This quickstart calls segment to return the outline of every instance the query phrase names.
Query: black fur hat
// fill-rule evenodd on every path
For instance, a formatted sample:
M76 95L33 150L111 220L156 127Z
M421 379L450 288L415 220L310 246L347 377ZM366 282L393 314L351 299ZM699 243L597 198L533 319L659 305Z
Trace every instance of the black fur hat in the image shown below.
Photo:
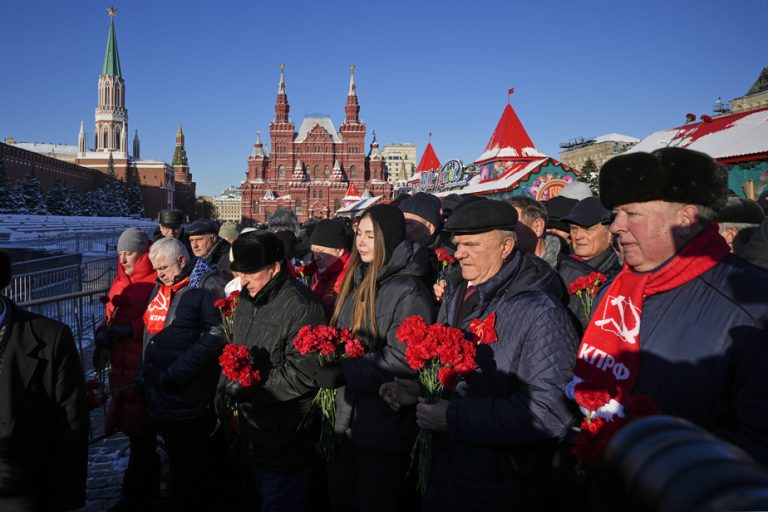
M735 223L760 224L765 218L765 214L763 210L757 202L749 199L745 199L738 197L729 197L725 207L720 210L717 217L718 222L725 223Z
M599 179L601 201L606 208L611 209L624 204L657 200L707 206L718 212L724 205L727 198L727 170L706 154L688 149L673 147L657 149L651 153L637 152L617 156L607 161L601 169Z
M234 242L232 246L233 261L230 266L231 271L248 273L252 273L257 271L268 265L282 260L285 256L285 249L283 241L274 233L266 231L252 231L240 235Z

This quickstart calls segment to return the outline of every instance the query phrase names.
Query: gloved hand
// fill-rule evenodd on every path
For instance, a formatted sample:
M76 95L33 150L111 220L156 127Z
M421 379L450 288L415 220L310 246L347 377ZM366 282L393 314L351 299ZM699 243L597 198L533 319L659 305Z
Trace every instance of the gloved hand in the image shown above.
M251 401L255 398L256 392L256 386L243 387L236 381L227 380L226 384L224 386L224 392L235 402L246 402Z
M110 345L106 338L105 334L106 328L100 330L95 334L94 339L94 345L96 348L109 349ZM94 356L95 358L95 351Z
M102 331L105 342L110 346L119 341L131 336L133 331L131 323L127 323L107 328Z
M92 357L92 361L93 367L96 371L100 371L104 370L109 362L109 349L99 345L95 345Z
M341 387L345 384L345 380L343 372L340 365L329 365L325 366L319 366L317 371L313 377L315 382L319 388L334 389Z
M158 386L161 390L166 391L174 392L179 390L180 386L165 372L160 375Z

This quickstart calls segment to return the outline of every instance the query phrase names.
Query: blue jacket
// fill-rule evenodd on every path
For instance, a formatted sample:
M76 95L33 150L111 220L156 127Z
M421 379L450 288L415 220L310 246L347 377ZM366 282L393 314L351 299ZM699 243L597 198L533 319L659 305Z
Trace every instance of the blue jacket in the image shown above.
M738 445L763 464L768 463L768 273L733 255L729 255L725 260L700 276L672 290L645 298L642 309L640 332L640 368L632 395L649 395L663 413L683 417ZM592 317L600 317L599 301L609 288L609 283L600 290Z
M447 412L448 434L437 439L442 446L436 450L430 481L425 499L425 510L517 510L546 509L547 484L552 458L557 441L565 436L574 419L562 390L571 378L578 340L572 317L561 303L564 291L561 279L543 260L515 251L496 275L475 289L479 297L479 307L460 322L459 327L466 331L473 318L485 319L492 311L496 314L495 329L498 340L491 344L478 346L477 355L478 369L458 385L450 400ZM465 289L463 284L447 297L437 320L452 326Z

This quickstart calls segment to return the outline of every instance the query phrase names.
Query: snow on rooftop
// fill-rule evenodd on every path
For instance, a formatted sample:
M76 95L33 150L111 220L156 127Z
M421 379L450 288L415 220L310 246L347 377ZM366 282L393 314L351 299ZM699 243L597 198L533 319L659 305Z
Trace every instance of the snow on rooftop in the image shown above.
M646 137L627 152L650 152L668 145L678 145L670 142L674 140L680 141L679 146L705 153L716 159L721 159L768 152L768 108L759 110L744 112L722 116L713 117L711 123L701 123L655 132Z
M640 142L639 138L629 136L616 133L610 133L608 134L602 135L594 138L595 143L608 142L606 141L615 142Z
M66 154L77 154L79 149L77 145L72 145L48 143L26 142L15 142L13 146L30 151L43 154L55 153Z
M306 138L308 134L314 127L318 125L330 135L334 143L342 143L341 139L334 127L332 120L328 117L305 117L299 129L295 142L303 142Z

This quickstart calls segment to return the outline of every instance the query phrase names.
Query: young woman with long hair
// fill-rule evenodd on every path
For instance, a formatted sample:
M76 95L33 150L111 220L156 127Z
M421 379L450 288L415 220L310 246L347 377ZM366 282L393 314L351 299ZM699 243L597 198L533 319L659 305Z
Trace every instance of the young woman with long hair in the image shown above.
M362 217L356 228L349 269L341 287L331 323L339 327L349 328L367 346L367 353L361 360L344 359L336 384L345 384L337 390L336 432L339 442L336 454L328 465L330 494L334 510L387 511L410 510L414 503L403 499L410 451L416 434L415 408L408 407L396 412L391 410L378 394L380 385L397 377L413 378L415 374L404 361L404 346L396 337L397 328L407 316L420 315L429 323L433 320L431 296L421 277L428 269L428 254L424 248L405 239L405 222L402 212L390 204L371 206Z

